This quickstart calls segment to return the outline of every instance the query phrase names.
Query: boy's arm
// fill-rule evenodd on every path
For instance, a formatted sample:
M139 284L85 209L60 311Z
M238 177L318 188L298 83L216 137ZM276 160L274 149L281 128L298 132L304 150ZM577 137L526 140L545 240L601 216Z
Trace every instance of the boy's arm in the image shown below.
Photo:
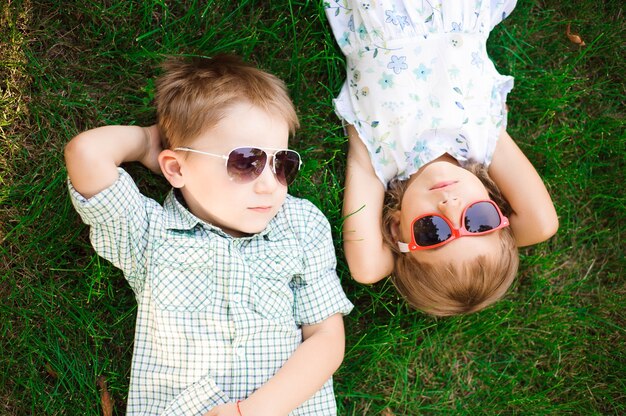
M302 326L303 342L275 375L248 398L240 403L241 413L245 416L265 416L286 415L316 393L339 367L343 359L345 346L345 340L343 318L341 314L336 314L317 324Z
M155 126L144 128L136 126L105 126L83 132L72 139L65 148L65 159L69 177L74 188L87 199L112 185L119 178L117 169L123 162L138 161L156 172L160 172L157 157L161 148L158 130Z
M382 230L382 219L385 190L383 185L377 176L372 165L368 151L352 125L347 127L349 142L349 148L347 162L343 209L344 222L343 227L343 242L345 255L352 277L360 283L374 283L389 275L393 269L393 255L389 247L385 246Z
M512 207L513 212L510 219L511 226L518 246L525 246L534 244L544 241L556 233L558 226L558 218L550 196L543 182L533 166L506 131L502 129L489 170L490 175Z
M303 342L275 375L245 400L239 402L239 407L243 416L274 416L287 414L314 395L334 373L342 362L345 348L345 338L342 314L336 314L317 324L302 326ZM238 416L237 405L233 402L213 408L204 416Z

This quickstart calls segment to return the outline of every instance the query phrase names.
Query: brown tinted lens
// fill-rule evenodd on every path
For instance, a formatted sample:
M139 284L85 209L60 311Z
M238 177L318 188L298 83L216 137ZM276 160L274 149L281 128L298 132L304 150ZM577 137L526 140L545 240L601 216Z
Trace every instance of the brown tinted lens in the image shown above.
M300 157L297 152L289 150L280 150L274 154L274 169L277 178L280 183L286 186L290 185L295 179L300 167Z
M267 158L267 154L262 149L254 148L237 148L230 152L227 163L227 172L232 179L239 183L244 183L252 181L260 176L266 164Z

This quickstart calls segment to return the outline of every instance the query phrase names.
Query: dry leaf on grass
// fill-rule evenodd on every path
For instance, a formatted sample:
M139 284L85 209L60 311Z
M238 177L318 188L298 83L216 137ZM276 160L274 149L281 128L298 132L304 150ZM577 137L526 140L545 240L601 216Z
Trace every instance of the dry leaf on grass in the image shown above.
M585 43L580 36L580 35L571 32L570 27L570 23L567 23L566 35L571 42L580 46L585 46Z
M97 384L100 390L101 404L103 416L112 416L113 410L113 400L108 390L106 380L104 376L100 376L97 380Z

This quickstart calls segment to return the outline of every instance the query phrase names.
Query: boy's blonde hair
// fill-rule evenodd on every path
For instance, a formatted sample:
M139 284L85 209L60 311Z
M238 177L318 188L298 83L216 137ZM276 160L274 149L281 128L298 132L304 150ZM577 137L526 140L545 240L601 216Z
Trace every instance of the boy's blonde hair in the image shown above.
M398 251L397 242L391 231L394 220L394 213L401 209L402 198L406 189L406 181L392 181L387 192L383 220L383 233L386 243L391 247L395 258L394 271L392 280L398 291L412 307L435 316L448 316L476 312L483 309L503 297L512 283L517 272L519 258L516 244L511 228L507 227L498 231L501 237L499 251L490 256L478 256L475 260L461 264L452 262L434 265L420 263L415 257ZM510 207L495 184L488 175L486 169L478 164L471 164L465 167L480 179L488 191L490 197L500 208L504 215L509 216L511 211Z
M165 149L184 146L207 130L216 126L228 113L232 106L243 102L251 104L273 115L277 115L286 121L292 136L299 126L298 118L284 82L275 76L252 66L233 55L217 55L212 58L170 58L163 63L165 73L156 80L156 101L158 124Z

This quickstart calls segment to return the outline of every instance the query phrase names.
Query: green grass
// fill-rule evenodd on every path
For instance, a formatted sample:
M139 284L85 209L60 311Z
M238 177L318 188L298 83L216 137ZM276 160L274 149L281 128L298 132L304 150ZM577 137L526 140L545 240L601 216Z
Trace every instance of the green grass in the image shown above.
M341 201L346 143L330 103L343 81L343 59L330 35L319 2L197 1L50 1L0 1L0 370L0 414L94 415L100 413L96 378L105 375L116 404L116 414L123 414L130 367L135 309L133 297L120 272L92 252L86 231L68 201L61 148L76 133L101 124L147 124L155 121L151 102L158 65L164 55L235 52L287 81L304 125L293 146L302 151L306 164L291 193L312 199L331 219L339 258L339 272L346 292L357 308L346 318L347 346L345 361L335 378L340 415L487 414L626 414L626 393L624 248L624 95L626 25L622 1L522 1L509 19L495 29L488 44L499 71L516 76L516 86L510 96L509 131L535 164L551 191L562 224L558 234L546 243L521 251L521 275L506 298L493 307L471 316L442 319L429 318L404 306L389 283L368 287L351 282L340 247ZM130 169L143 191L161 200L167 189L164 181L133 165ZM574 46L564 34L567 23L586 40L587 47Z

